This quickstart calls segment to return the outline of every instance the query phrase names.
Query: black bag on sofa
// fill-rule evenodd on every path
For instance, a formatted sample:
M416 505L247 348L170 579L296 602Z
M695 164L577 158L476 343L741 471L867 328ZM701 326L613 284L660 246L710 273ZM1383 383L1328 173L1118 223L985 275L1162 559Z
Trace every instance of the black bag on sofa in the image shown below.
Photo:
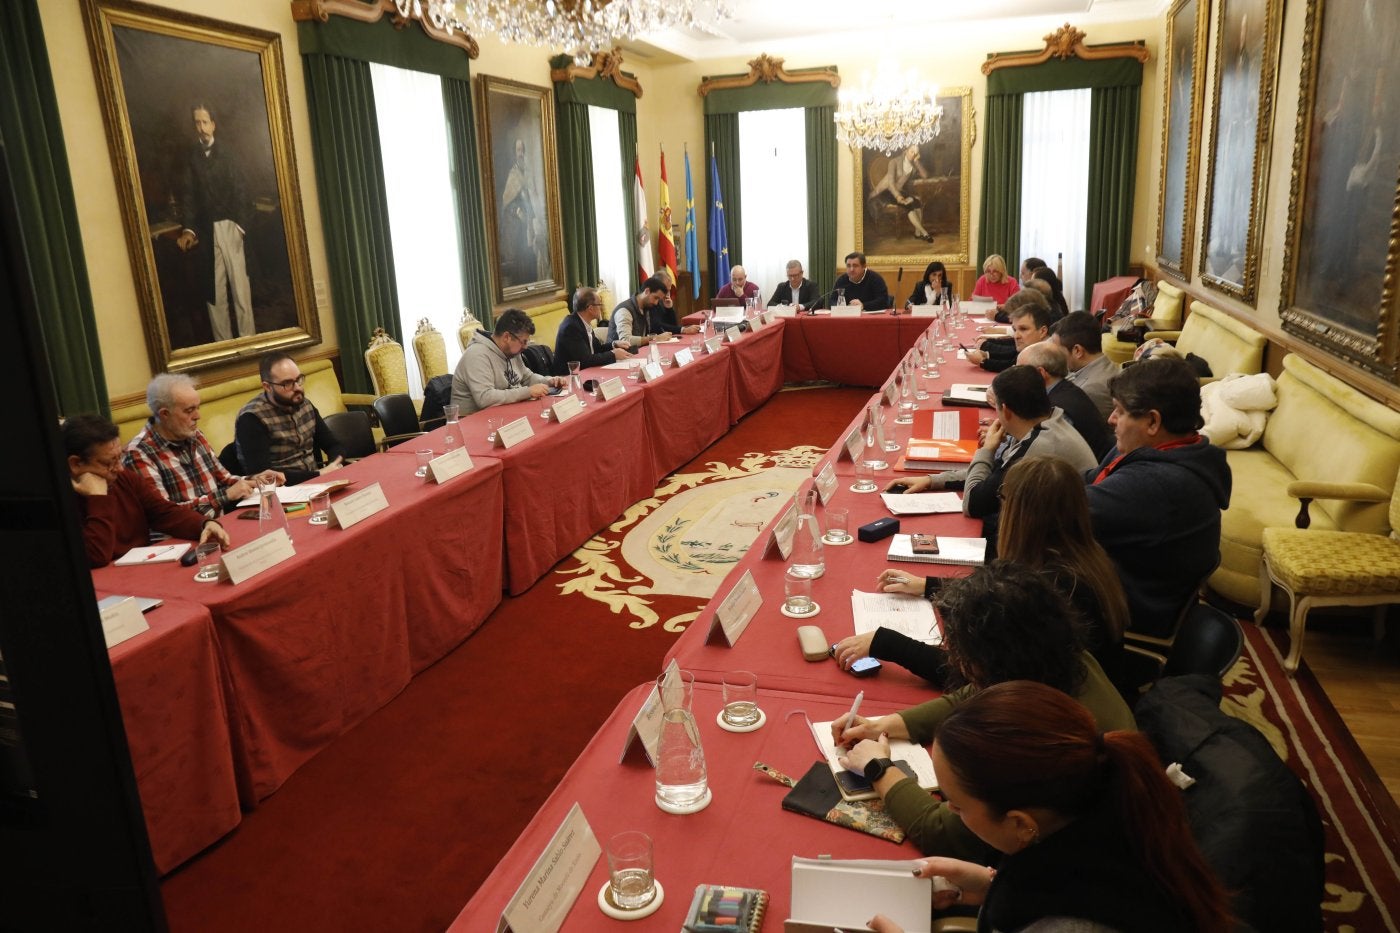
M444 408L451 400L452 374L444 374L432 378L426 385L424 391L424 399L420 415L420 422L426 423L443 417Z

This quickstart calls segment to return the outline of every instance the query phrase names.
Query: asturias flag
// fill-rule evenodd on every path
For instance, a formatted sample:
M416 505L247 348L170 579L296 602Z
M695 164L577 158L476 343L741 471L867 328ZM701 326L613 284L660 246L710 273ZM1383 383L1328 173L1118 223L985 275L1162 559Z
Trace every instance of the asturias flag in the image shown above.
M636 236L637 258L641 279L644 280L652 275L653 263L645 197L639 157L635 161L634 197L637 227Z
M700 282L695 210L690 164L687 151L684 155L686 203L685 224L685 239L684 244L686 264L692 275L693 298L698 298L700 291Z
M716 157L711 153L711 204L709 216L709 247L714 256L712 269L717 289L730 281L730 260L728 250L724 208Z
M657 247L658 269L663 267L669 270L672 284L678 281L676 273L677 258L672 229L671 211L665 159L663 149L660 161L660 197L659 238Z

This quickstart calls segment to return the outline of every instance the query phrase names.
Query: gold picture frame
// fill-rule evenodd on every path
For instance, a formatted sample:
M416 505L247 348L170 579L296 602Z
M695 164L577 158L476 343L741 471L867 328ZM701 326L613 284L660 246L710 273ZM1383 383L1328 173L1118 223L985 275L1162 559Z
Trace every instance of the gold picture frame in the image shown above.
M502 304L558 293L563 287L563 251L553 96L549 89L482 74L476 81L482 124L480 136L482 183L495 300Z
M876 150L853 150L855 250L866 254L870 265L919 266L935 259L953 267L969 263L969 238L971 151L977 137L971 87L940 88L936 99L943 109L940 135L919 147L919 162L928 176L911 178L906 196L917 197L922 204L921 223L934 239L930 242L919 239L901 207L871 193L886 175L891 160L901 157L897 152L888 157ZM955 140L956 151L948 143Z
M316 344L320 337L289 116L281 38L276 34L128 0L82 0L84 18L151 364L155 371L191 370L278 349Z
M1159 268L1182 280L1189 280L1195 227L1195 216L1199 161L1197 157L1201 128L1210 0L1177 0L1168 12L1164 60L1167 64L1163 95L1162 143L1159 178L1156 259Z
M1202 283L1250 305L1255 305L1270 156L1270 142L1283 0L1217 0L1216 54L1202 247L1198 266Z
M1400 68L1389 45L1400 26L1400 9L1391 4L1368 5L1371 23L1356 0L1308 0L1279 317L1286 332L1394 382L1400 377L1400 294L1396 278L1400 268L1400 179L1397 175L1396 105L1400 98Z

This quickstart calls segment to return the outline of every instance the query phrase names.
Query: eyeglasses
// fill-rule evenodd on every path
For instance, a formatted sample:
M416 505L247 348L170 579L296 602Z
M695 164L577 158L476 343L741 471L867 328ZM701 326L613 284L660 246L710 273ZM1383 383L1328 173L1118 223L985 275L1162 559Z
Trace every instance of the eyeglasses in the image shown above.
M300 375L297 377L277 382L270 382L269 385L286 390L304 385L305 379L305 375Z
M522 347L528 346L530 341L530 336L527 334L523 336L519 334L511 333L508 335L520 343Z

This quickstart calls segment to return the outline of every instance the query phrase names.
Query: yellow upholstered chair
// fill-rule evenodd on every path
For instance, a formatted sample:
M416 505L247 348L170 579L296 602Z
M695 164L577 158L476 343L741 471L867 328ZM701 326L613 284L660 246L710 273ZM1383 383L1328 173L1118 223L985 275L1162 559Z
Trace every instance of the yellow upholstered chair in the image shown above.
M1165 280L1157 283L1157 293L1151 317L1135 321L1133 325L1146 329L1146 337L1157 336L1156 331L1181 331L1184 313L1185 292ZM1105 334L1103 340L1103 353L1119 365L1131 360L1138 344L1118 340L1111 334Z
M413 346L424 387L431 378L449 373L445 345L443 335L435 329L426 317L419 321L416 333L413 339Z
M1375 606L1376 637L1381 636L1387 605L1400 603L1400 511L1400 495L1389 496L1389 534L1375 534L1317 529L1271 527L1263 530L1263 560L1260 567L1260 605L1255 622L1262 623L1271 607L1273 585L1281 587L1289 596L1290 651L1284 662L1285 671L1294 672L1300 660L1307 615L1316 606ZM1357 501L1385 501L1386 491L1367 483L1337 484L1336 497ZM1314 490L1317 497L1333 497Z
M407 371L404 351L401 345L388 336L382 327L376 327L364 356L376 395L385 395L395 393L407 393L409 389Z
M476 318L469 307L464 307L462 319L458 329L459 346L464 352L476 331L482 327L482 322Z
M1145 338L1159 338L1174 344L1183 355L1191 353L1207 361L1211 368L1212 375L1201 382L1214 381L1227 374L1237 373L1252 375L1262 371L1264 350L1267 343L1265 335L1222 311L1200 301L1194 301L1184 324L1179 331L1151 329Z

